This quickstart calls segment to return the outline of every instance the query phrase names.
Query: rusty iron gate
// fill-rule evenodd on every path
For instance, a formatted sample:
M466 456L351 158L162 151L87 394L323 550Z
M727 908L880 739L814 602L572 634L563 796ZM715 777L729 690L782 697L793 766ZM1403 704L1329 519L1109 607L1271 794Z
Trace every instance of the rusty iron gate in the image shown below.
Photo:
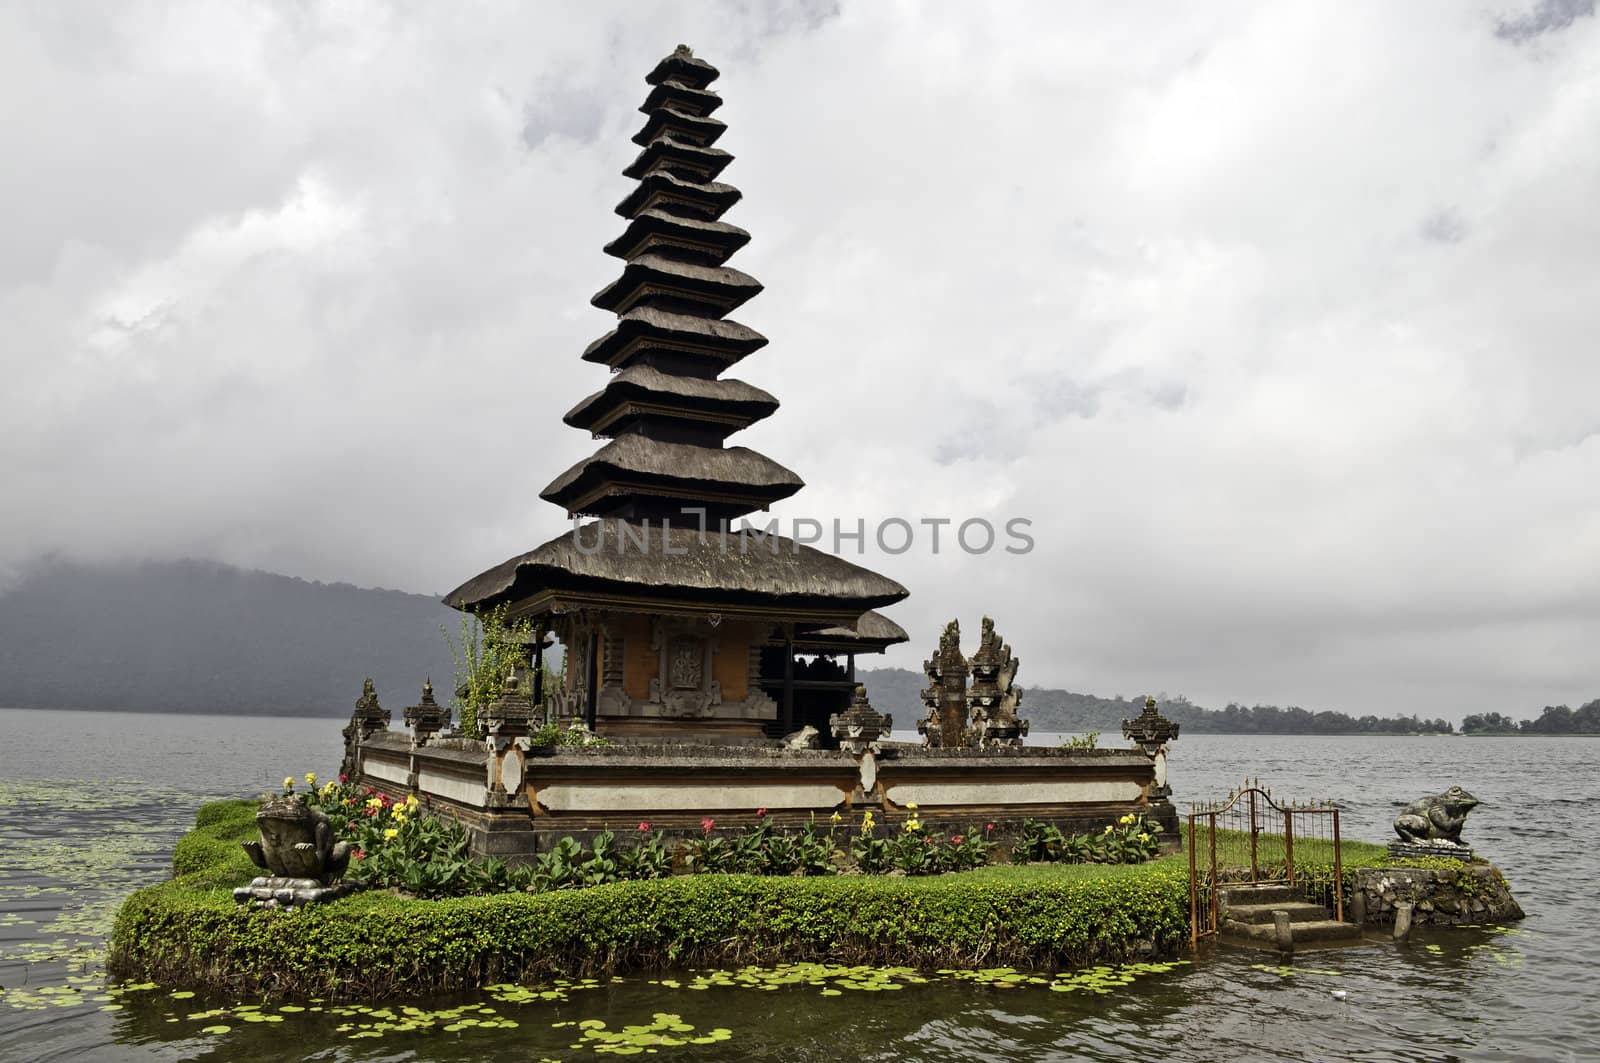
M1217 933L1219 922L1218 887L1230 885L1283 884L1302 888L1309 899L1333 908L1336 919L1343 921L1343 878L1338 807L1331 801L1278 803L1258 780L1248 781L1222 801L1193 803L1187 818L1189 858L1192 944Z

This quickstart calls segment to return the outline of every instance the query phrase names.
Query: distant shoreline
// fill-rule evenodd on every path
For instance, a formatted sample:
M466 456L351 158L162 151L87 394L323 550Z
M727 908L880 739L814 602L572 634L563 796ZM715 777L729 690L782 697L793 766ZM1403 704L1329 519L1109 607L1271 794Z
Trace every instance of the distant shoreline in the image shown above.
M1600 732L1538 733L1533 734L1514 732L1499 733L1379 732L1358 731L1344 732L1295 732L1289 731L1255 732L1202 731L1197 729L1192 736L1246 737L1344 738L1349 737L1378 738L1575 738L1600 738ZM342 711L319 714L265 710L249 711L204 709L112 709L75 706L0 706L0 711L104 713L122 715L214 716L225 717L269 717L286 720L305 720L328 721L344 719L346 714ZM1082 735L1088 731L1041 729L1036 733L1054 735Z

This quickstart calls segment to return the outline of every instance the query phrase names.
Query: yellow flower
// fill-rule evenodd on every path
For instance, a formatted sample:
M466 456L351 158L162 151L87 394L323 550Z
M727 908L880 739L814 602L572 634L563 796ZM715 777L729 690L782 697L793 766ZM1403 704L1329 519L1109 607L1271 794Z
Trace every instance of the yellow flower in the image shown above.
M914 802L908 802L905 807L909 810L913 811L917 810L919 806Z
M385 840L391 840L399 834L398 829L394 828L389 828L384 831L384 836Z
M380 798L375 797L367 799L366 806L370 808L381 808L383 803Z
M304 777L306 784L310 787L315 788L317 777L315 772L307 772Z
M1138 836L1139 841L1146 843L1150 841L1151 837L1148 833L1141 832Z
M291 776L286 776L283 782L283 786L285 790L292 790L295 782L294 778Z
M871 829L875 824L873 813L869 810L864 813L861 827L865 830Z
M408 822L407 816L404 812L397 809L393 814L393 818L394 822L402 824Z
M1135 821L1135 816L1130 813L1120 818L1119 822L1123 825L1132 825Z
M836 824L842 822L843 817L839 812L835 811L830 818L832 822Z
M410 794L407 798L405 802L409 809L413 811L417 809L419 802L415 794Z
M1113 834L1114 829L1114 825L1108 824L1105 828L1103 833L1107 835Z
M920 822L917 818L913 817L907 820L904 825L904 829L908 832L920 831L921 827Z

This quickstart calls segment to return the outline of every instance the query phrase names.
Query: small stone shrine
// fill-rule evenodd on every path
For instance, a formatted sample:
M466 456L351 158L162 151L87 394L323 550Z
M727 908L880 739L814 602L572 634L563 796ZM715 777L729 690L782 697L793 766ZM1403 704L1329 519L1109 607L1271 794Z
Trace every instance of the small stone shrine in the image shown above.
M372 677L368 676L364 680L361 694L356 703L351 719L341 733L344 741L344 754L340 768L340 774L348 778L354 778L358 769L360 745L369 737L376 732L386 729L391 719L391 713L380 705Z
M477 614L503 605L508 622L531 621L530 684L515 674L499 701L479 711L483 738L448 737L429 695L405 715L413 734L390 734L369 682L345 736L349 778L398 798L411 793L466 826L474 853L525 856L562 837L649 821L661 830L697 832L705 818L733 827L762 811L774 827L796 827L815 816L917 808L924 822L992 823L1001 834L1029 818L1072 830L1098 829L1136 811L1176 831L1176 813L1157 784L1152 757L1138 749L1075 750L1025 745L1017 660L986 618L974 658L961 654L959 625L949 624L931 661L921 744L889 741L890 718L874 710L855 677L856 657L906 641L906 631L880 611L908 597L899 582L798 541L734 522L795 494L804 484L792 470L729 439L779 409L771 393L724 375L768 341L729 316L763 288L727 262L751 236L723 219L741 193L719 179L733 157L721 148L715 68L681 46L648 73L638 156L623 172L637 183L616 207L625 228L604 250L622 262L621 275L590 300L617 320L582 356L610 371L609 382L568 411L564 422L605 442L540 492L574 519L573 530L476 575L445 597L450 606ZM547 634L560 642L565 662L549 699L560 731L604 739L579 745L530 742L545 721L542 658Z

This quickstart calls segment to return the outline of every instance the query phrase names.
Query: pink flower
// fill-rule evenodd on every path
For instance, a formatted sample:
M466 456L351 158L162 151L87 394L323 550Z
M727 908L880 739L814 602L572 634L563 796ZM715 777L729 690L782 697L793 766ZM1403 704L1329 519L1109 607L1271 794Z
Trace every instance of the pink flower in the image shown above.
M759 818L759 817L763 817L767 814L767 810L764 806L756 811L755 815Z
M702 819L701 824L704 833L708 834L715 828L715 819L708 817Z
M952 836L950 840L952 844L957 845L962 844L963 840L963 836Z
M651 828L650 822L642 821L638 825L638 831L643 832L648 832Z
M988 823L985 828L986 832L991 832L995 830L995 825L992 823Z
M338 777L339 784L344 784L348 781L346 773L340 773Z
M364 859L366 855L363 849L356 849L353 855L355 860L359 861Z

